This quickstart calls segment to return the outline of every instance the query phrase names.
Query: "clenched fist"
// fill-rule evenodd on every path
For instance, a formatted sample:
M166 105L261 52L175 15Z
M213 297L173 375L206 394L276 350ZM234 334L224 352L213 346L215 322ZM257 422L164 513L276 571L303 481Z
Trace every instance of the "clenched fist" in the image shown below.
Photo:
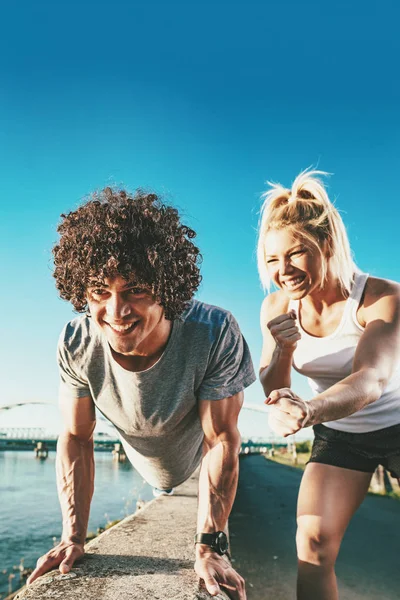
M297 341L300 340L301 336L296 320L297 319L295 311L293 309L287 313L276 317L267 323L268 328L277 345L278 346L283 349L290 349L294 351L297 345Z
M313 413L311 404L303 400L288 388L283 388L271 392L265 403L271 407L269 414L269 426L275 433L281 436L286 437L295 433L306 426L312 425L312 419Z

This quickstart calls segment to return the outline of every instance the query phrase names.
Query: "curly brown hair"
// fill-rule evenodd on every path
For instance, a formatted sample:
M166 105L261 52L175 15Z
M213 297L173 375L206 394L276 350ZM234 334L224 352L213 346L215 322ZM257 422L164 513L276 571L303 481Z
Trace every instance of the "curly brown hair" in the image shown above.
M178 211L174 208L164 204L156 194L137 190L133 196L126 191L107 187L100 191L93 193L89 200L75 211L61 215L62 221L57 229L60 239L53 249L55 268L53 273L61 298L70 301L77 312L87 311L87 288L91 281L120 276L129 281L133 280L151 288L152 293L164 310L167 319L172 320L179 317L199 286L201 279L199 265L202 259L199 249L190 241L197 235L192 229L181 224Z

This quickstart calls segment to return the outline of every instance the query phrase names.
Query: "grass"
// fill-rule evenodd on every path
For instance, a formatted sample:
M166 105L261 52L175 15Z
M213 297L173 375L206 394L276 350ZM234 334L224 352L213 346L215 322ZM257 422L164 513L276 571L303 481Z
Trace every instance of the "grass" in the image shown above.
M304 470L311 454L310 452L305 452L297 453L296 463L294 462L291 454L287 453L283 453L275 450L274 456L265 456L266 459L285 465ZM400 487L395 479L391 478L393 490L389 492L382 492L370 488L369 494L388 498L400 501Z
M264 457L268 460L271 460L278 463L304 470L307 463L310 457L310 453L297 453L297 463L293 463L293 457L288 453L282 453L276 450L274 456L268 456Z

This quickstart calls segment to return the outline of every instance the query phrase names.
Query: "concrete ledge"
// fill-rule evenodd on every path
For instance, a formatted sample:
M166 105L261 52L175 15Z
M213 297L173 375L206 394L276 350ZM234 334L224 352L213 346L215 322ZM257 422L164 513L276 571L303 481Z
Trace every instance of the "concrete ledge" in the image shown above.
M163 600L167 599L182 600L206 600L212 598L200 584L193 568L194 556L193 539L195 531L197 510L197 475L193 477L178 488L173 497L161 497L149 503L134 515L128 517L87 544L85 556L76 565L71 573L62 576L57 570L44 575L27 588L23 588L15 597L15 600L45 600L50 599L81 600ZM227 600L228 596L222 593L213 599Z

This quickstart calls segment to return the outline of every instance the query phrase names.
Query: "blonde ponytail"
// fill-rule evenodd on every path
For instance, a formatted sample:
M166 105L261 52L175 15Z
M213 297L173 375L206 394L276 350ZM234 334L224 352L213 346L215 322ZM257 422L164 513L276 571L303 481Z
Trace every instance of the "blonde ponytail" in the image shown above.
M345 227L340 214L330 200L323 184L319 176L327 176L325 172L314 170L305 170L297 176L290 189L285 188L280 185L268 182L270 189L262 195L264 200L261 210L257 251L258 267L260 278L264 288L269 290L270 282L265 259L265 237L268 231L286 228L303 237L310 247L320 253L322 260L322 286L326 279L327 271L327 261L322 249L327 250L331 269L345 294L350 292L355 268Z

